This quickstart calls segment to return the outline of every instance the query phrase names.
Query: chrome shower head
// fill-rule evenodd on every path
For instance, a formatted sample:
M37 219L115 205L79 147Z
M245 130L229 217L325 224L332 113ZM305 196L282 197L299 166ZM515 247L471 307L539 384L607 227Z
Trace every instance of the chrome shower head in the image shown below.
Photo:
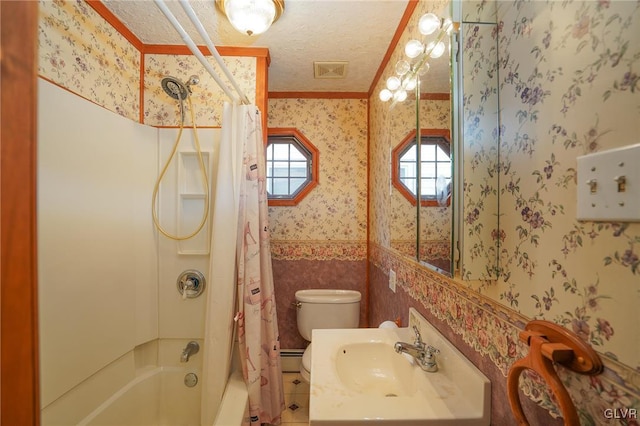
M162 79L161 81L161 85L164 91L171 97L177 100L183 100L187 98L190 92L189 85L186 85L176 78L170 76Z

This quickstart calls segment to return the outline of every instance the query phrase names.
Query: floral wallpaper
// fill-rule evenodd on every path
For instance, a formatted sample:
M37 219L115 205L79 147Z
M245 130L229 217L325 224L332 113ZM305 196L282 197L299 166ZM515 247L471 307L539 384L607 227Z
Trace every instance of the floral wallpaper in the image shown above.
M173 76L184 82L192 75L197 75L201 81L194 86L191 98L197 126L217 127L221 125L222 105L228 98L198 60L191 55L148 54L144 56L85 1L41 0L39 26L39 75L93 102L130 119L140 122L141 108L143 108L143 122L148 125L174 127L179 125L178 102L166 94L162 89L160 83L165 76ZM256 76L257 62L255 57L227 56L222 59L250 101L255 102L257 81ZM143 98L140 97L140 69L144 63ZM210 58L211 64L226 83L225 78L214 59ZM186 113L186 123L190 124L190 114Z
M89 100L125 117L138 121L140 109L139 82L141 55L123 36L104 20L84 1L41 0L39 4L39 75Z
M491 114L489 106L498 98L500 127L496 133L492 127L469 129L499 136L500 164L492 163L480 148L471 155L477 170L498 175L497 185L471 179L464 182L499 196L499 228L491 237L499 243L499 280L454 281L435 274L388 249L391 215L388 206L389 178L383 171L390 158L383 127L391 113L375 97L371 97L370 264L387 274L390 268L396 271L400 288L438 319L505 374L512 363L526 353L516 334L531 318L558 322L585 339L602 355L606 371L597 377L586 377L559 369L559 375L569 390L583 424L637 424L637 418L612 418L610 410L640 409L640 344L638 303L640 299L640 224L576 221L576 157L586 154L637 143L640 100L637 94L640 53L640 3L616 1L517 1L505 2L464 2L475 10L465 15L468 23L463 54L474 62L477 80L495 68L485 68L477 43L497 43L497 90L473 92L474 99L465 98L465 118L481 120ZM529 375L520 383L524 393L555 417L561 415L546 387L535 375ZM467 203L474 202L479 215L487 212L490 204L468 194ZM467 223L487 225L473 209L464 211ZM374 316L376 305L392 305L397 300L392 297L371 301ZM494 28L472 26L476 15L484 22L498 22ZM484 140L477 132L471 140ZM424 11L417 10L413 17L419 17ZM493 421L508 422L504 417Z
M334 253L342 253L344 244L351 246L355 243L361 249L354 249L364 255L362 248L366 239L367 218L366 214L367 186L366 178L367 164L367 101L363 99L273 99L269 100L268 127L294 127L310 140L319 151L319 184L296 206L274 206L269 208L272 239L277 247L289 242L293 244L312 241L324 242L331 241L335 243L330 250ZM324 248L322 257L326 257L326 243L322 243ZM290 251L289 256L298 253L297 249Z
M460 275L466 280L495 280L497 272L498 244L500 233L498 225L498 162L499 158L498 119L497 28L497 24L485 23L462 23L460 31L462 39L462 105L463 123L462 127L463 153L462 169L463 177L462 189L463 202L461 239L465 249L461 254L462 259Z
M221 126L223 103L230 100L195 56L186 55L146 54L145 58L144 95L144 120L145 124L156 126L179 126L180 118L178 101L168 96L161 87L161 81L164 77L171 76L183 81L187 81L191 75L197 75L200 81L197 85L192 86L192 100L195 119L198 126ZM256 88L256 59L252 57L223 57L225 64L251 102L255 102ZM220 77L224 75L215 61L212 57L209 61ZM186 112L185 123L191 123L190 113ZM233 91L232 84L223 78L228 87Z
M599 351L634 368L640 368L640 338L634 325L640 320L637 305L640 300L640 224L576 221L576 190L580 177L576 175L576 157L636 143L639 132L638 120L640 79L635 69L640 65L640 4L636 2L577 2L517 2L509 7L501 3L498 9L500 24L499 46L500 100L501 111L500 228L504 233L500 256L501 280L488 295L532 318L546 318L562 324L582 336Z

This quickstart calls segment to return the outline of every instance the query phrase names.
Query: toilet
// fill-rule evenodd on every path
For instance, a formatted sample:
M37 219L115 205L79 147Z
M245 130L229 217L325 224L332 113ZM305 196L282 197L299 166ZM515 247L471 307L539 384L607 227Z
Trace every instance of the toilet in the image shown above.
M319 289L298 290L295 295L297 310L297 325L300 335L306 340L311 342L312 330L317 329L357 328L359 324L361 293L354 290ZM310 382L310 374L312 343L310 343L303 354L300 371L302 377L305 381Z

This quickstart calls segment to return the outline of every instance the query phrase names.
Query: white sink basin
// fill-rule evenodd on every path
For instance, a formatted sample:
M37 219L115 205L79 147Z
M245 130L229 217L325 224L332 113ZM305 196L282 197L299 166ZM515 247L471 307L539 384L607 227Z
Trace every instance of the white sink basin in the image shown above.
M373 422L384 425L486 426L490 424L490 382L482 373L415 311L410 309L410 326L417 325L425 343L433 346L441 351L437 356L439 370L433 373L423 371L411 357L394 351L394 344L398 341L413 343L414 334L411 328L379 329L314 330L312 338L314 343L311 364L310 425L336 425L347 426L364 425Z
M338 348L335 367L337 376L345 387L357 393L365 395L388 397L406 396L414 394L416 390L413 374L414 369L411 361L399 355L394 351L393 346L385 342L371 340L366 342L350 343Z

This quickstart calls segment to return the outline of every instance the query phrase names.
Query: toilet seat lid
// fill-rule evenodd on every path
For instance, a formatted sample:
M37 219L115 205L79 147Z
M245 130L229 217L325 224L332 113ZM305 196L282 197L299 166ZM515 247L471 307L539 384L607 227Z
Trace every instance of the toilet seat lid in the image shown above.
M311 342L303 354L302 359L302 366L305 370L310 372L311 370Z

